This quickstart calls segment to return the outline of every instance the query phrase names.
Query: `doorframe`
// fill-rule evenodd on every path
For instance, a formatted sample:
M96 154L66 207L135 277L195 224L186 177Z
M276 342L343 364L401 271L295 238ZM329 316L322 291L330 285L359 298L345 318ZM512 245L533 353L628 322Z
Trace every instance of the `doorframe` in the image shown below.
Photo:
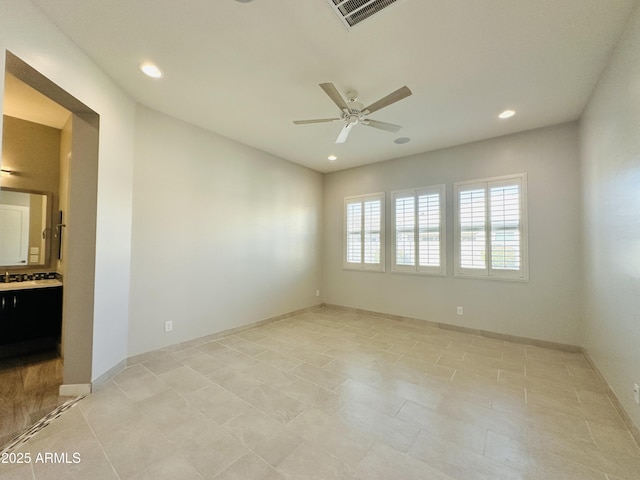
M66 272L63 281L63 342L62 349L64 353L63 382L60 390L66 394L90 393L92 373L95 277L99 135L100 115L94 111L8 50L5 53L5 70L72 113L72 124L71 155L68 178L68 207L65 213L65 236L67 244Z

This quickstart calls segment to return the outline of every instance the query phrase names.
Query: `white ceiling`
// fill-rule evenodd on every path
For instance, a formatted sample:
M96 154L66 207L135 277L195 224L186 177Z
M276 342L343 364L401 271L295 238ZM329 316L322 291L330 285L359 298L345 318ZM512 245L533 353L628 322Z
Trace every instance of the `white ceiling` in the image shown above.
M558 123L578 119L617 40L635 0L402 0L348 31L324 0L256 0L250 3L226 0L31 0L139 103L318 171L327 172ZM339 116L339 111L317 84L332 81L343 94L350 89L359 91L359 100L366 105L406 84L414 95L371 115L373 119L405 126L396 134L356 125L347 143L334 145L341 123L294 125L292 120ZM155 81L142 75L136 67L145 60L155 62L164 72L164 78ZM499 120L496 115L508 107L518 112L511 120ZM411 142L399 146L392 141L399 136L411 138ZM332 152L340 158L334 163L326 159Z

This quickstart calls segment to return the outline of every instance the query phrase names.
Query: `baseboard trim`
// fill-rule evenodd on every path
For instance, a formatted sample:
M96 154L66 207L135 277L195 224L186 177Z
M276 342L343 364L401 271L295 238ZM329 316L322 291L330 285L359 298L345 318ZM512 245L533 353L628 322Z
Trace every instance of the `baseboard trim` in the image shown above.
M92 390L92 383L85 383L83 384L64 384L60 385L59 390L59 396L82 396L89 395Z
M106 372L97 378L92 382L92 391L96 391L102 388L113 378L119 373L126 368L126 360L122 360L117 364Z
M426 324L435 328L460 332L484 337L527 345L562 351L572 353L583 353L583 348L578 346L543 340L505 334L484 330L471 328L409 317L383 313L338 305L330 304L323 304L323 308L328 308L373 316L401 322L423 325Z
M254 322L241 326L228 329L205 336L172 345L126 358L126 366L130 366L151 360L156 357L165 353L177 351L187 348L194 347L253 328L265 325L288 318L320 309L324 305L318 304Z
M636 443L640 446L640 429L636 425L611 387L602 373L596 365L586 349L583 349L583 355L587 361L596 373L597 376L601 382L605 387L605 391L609 399L618 413L621 417L628 428Z
M582 348L578 346L543 340L526 337L509 335L485 330L479 330L453 325L440 323L438 328L467 333L474 334L479 336L526 345L557 350L569 353L582 353Z

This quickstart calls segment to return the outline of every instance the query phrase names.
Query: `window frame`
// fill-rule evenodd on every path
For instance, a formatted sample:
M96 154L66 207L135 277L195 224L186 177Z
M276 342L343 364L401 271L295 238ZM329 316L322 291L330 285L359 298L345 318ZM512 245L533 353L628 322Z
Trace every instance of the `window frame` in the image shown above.
M455 257L454 277L529 282L528 227L527 192L527 173L520 174L508 175L454 183L454 221L455 233L454 237L455 245L454 251ZM491 188L512 185L519 185L519 223L518 227L520 255L520 266L519 270L501 269L492 266ZM460 192L469 191L475 189L484 189L484 234L485 262L484 268L466 268L461 266L462 256L461 250L462 246L461 235L462 230L460 216Z
M354 196L345 197L343 211L343 268L347 270L385 272L385 192L376 193ZM366 263L365 258L366 242L363 237L366 235L365 226L365 203L377 199L380 203L380 221L379 230L380 240L379 263ZM360 230L361 234L360 243L360 262L352 262L348 261L348 248L349 242L348 237L349 233L348 224L348 206L351 204L359 204L361 205L360 216Z
M435 185L398 190L391 191L392 213L392 254L391 269L393 273L424 275L446 276L446 188L444 184ZM439 266L420 266L419 216L420 212L419 207L419 196L437 194L439 199ZM413 242L414 250L414 265L402 265L397 263L397 237L398 233L397 224L397 205L396 200L400 198L412 198L414 201L414 219L413 230L414 238Z

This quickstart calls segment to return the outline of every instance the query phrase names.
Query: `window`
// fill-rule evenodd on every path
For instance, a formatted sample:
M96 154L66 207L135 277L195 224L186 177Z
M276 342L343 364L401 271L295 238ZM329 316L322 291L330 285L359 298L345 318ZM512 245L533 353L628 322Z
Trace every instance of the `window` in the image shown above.
M393 235L394 255L392 265L392 271L399 272L446 275L445 260L445 204L444 197L445 189L444 185L431 187L423 187L416 189L397 191L392 193L393 201L394 223Z
M467 182L455 183L456 209L456 266L455 275L484 278L521 280L528 281L527 225L526 204L526 174Z
M353 269L384 271L384 193L379 193L363 196L345 198L345 241L344 268Z

